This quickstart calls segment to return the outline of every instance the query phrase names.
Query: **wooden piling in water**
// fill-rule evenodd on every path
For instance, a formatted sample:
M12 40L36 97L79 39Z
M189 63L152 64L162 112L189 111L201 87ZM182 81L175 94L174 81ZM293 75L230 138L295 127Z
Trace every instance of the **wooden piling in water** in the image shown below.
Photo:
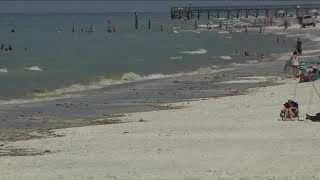
M138 23L138 15L136 11L135 14L135 28L137 31L139 26Z

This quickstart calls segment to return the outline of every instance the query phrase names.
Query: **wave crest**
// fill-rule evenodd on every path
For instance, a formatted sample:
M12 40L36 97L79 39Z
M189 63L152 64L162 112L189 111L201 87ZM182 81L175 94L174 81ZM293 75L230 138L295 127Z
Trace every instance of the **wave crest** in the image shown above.
M230 60L233 58L230 56L220 56L221 59Z
M24 67L24 69L31 71L42 71L42 69L40 67L36 66L33 66L29 67Z
M8 73L8 69L6 68L1 68L0 71L0 73Z
M90 90L101 89L109 85L121 84L126 83L139 81L156 79L174 77L186 75L202 74L209 73L216 73L226 71L233 70L232 68L220 69L213 69L217 67L212 66L214 67L200 68L195 71L191 72L183 72L172 74L162 74L160 73L156 74L140 75L133 72L124 73L121 78L117 80L105 78L102 78L93 82L89 84L74 84L67 87L62 88L50 91L42 92L34 92L33 95L38 97L51 96L55 96L63 94L71 93Z
M180 53L189 54L206 54L208 51L205 49L197 49L199 50L189 51L184 51Z

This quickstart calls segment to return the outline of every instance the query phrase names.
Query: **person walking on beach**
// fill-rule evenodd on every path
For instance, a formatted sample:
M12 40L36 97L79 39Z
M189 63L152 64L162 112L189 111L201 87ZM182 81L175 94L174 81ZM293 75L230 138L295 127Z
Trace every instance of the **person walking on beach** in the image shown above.
M291 55L290 63L292 64L293 70L294 79L297 79L295 78L299 77L299 68L298 70L300 62L298 54L299 53L295 50L293 53L292 57Z
M297 40L296 50L297 48L298 54L299 55L303 54L302 53L302 43L299 37Z

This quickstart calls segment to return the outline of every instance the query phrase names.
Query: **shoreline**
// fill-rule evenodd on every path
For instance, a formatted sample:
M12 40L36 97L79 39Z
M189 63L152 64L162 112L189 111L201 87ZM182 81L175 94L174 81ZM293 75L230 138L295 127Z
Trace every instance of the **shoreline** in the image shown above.
M10 113L0 116L2 129L10 127L10 123L21 123L21 126L13 126L13 129L21 130L21 128L26 130L39 129L52 129L83 126L92 124L97 119L102 119L111 118L117 114L121 115L125 113L152 111L166 109L160 106L166 103L172 103L216 97L227 96L237 94L237 91L254 87L265 86L258 83L260 82L252 83L230 83L230 88L223 85L222 81L229 81L234 79L253 76L270 76L275 75L287 78L287 74L282 72L283 61L291 54L287 52L288 53L272 54L255 62L246 61L246 64L242 64L234 65L232 69L215 70L214 72L200 73L184 73L185 75L176 76L159 78L113 85L105 87L101 89L94 89L87 91L82 91L71 94L65 94L62 98L47 97L50 101L41 101L21 103L16 103L5 105L0 105L0 112L5 113L9 111ZM297 25L293 25L286 30L275 26L265 28L264 33L280 34L289 38L296 38L295 32L299 31L298 35L307 38L307 47L320 46L317 42L312 41L311 37L315 36L316 30L320 29L319 27L308 29L299 29ZM313 48L315 50L305 50L303 56L307 58L319 59L320 51ZM71 114L76 113L74 109L88 111L88 106L92 105L97 107L90 107L88 112L89 116L84 114L77 116ZM115 100L106 98L102 95L97 97L97 94L105 94L105 96L119 96L118 89L123 93ZM109 108L113 109L106 112L99 112L104 108ZM155 89L155 94L148 92L150 88ZM129 101L121 102L126 98L131 97ZM128 90L132 92L125 96ZM165 96L166 92L172 95ZM45 123L52 124L46 127ZM101 114L97 116L91 116L94 114ZM169 88L162 88L165 86L169 86ZM91 98L82 98L86 96ZM29 111L31 113L22 113ZM141 96L136 98L133 96ZM139 108L131 108L135 106ZM119 108L122 110L114 109ZM107 92L111 90L111 93Z

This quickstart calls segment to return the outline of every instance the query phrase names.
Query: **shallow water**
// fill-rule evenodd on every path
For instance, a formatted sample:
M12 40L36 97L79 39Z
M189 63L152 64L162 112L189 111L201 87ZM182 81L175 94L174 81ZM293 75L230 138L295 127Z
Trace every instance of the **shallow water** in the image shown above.
M140 30L134 30L133 13L111 13L109 14L40 14L36 15L16 14L5 14L0 17L0 32L1 36L0 43L11 44L14 50L10 52L0 51L0 80L1 84L0 95L0 100L22 99L34 97L35 93L41 96L56 95L84 90L97 89L110 84L117 84L131 81L179 75L188 72L200 73L214 71L218 69L235 66L244 63L256 62L261 54L267 55L273 53L284 52L290 50L294 41L286 38L286 44L277 44L273 34L261 34L254 32L225 34L214 32L191 32L182 30L193 28L193 22L175 21L170 20L168 13L145 13L139 14ZM117 33L106 33L107 19L117 26ZM79 32L80 28L88 28L91 23L97 29L95 33ZM246 57L243 54L246 49L257 56ZM15 33L8 33L11 29L11 24L15 25ZM204 18L197 23L205 25L208 21ZM148 31L147 26L150 17L152 29ZM159 31L162 23L164 27L164 32ZM76 32L71 32L73 24ZM176 27L175 33L170 29Z

